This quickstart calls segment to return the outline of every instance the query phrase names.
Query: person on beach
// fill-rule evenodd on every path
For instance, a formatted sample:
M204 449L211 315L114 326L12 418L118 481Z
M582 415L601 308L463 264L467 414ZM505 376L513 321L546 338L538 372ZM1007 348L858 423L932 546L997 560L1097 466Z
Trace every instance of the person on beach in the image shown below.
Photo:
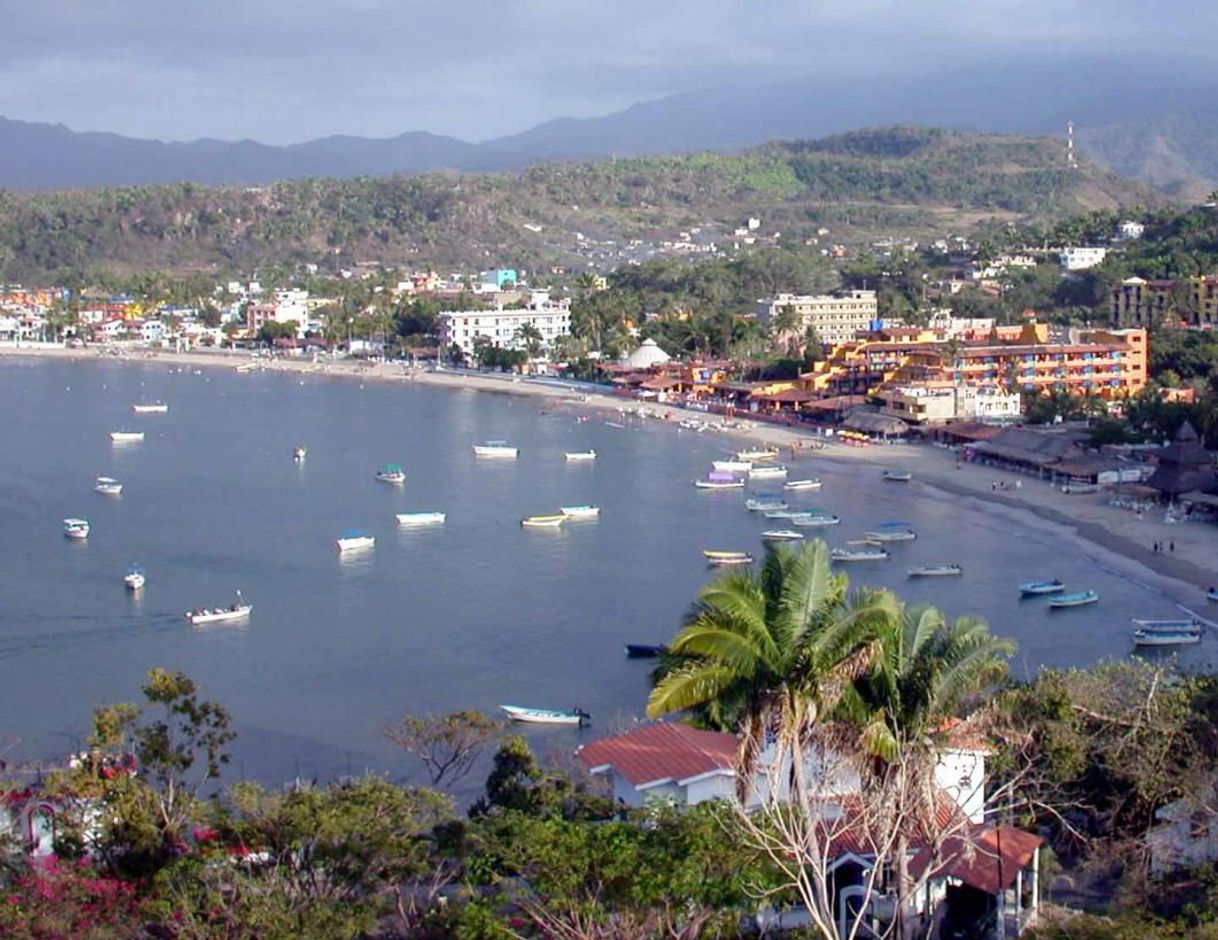
M1169 548L1170 552L1174 553L1174 540L1171 540L1169 544Z

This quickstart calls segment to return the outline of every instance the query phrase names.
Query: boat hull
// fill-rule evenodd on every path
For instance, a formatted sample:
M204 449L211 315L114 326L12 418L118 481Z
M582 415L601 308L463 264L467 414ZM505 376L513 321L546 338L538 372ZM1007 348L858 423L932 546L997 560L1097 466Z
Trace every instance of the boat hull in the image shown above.
M879 561L886 560L891 556L886 552L850 552L835 550L831 554L831 561L835 562L844 563Z
M336 547L341 552L358 550L371 548L375 546L375 537L352 537L350 538L341 538L336 541Z
M1065 587L1064 583L1059 581L1051 582L1030 582L1020 586L1020 590L1021 596L1040 596L1056 594L1063 592Z
M515 459L518 455L519 449L514 447L495 445L474 445L473 450L474 456L486 458Z
M195 626L247 619L252 610L252 605L242 605L238 608L213 611L187 612L185 616Z
M958 576L962 575L962 568L958 566L936 566L934 567L912 567L907 569L907 576L911 578L926 577L943 577Z
M764 541L798 541L806 539L804 534L790 530L771 530L761 532L761 539Z
M591 461L596 459L596 451L587 451L589 452L571 453L564 453L565 461L572 462Z
M743 489L744 485L744 481L735 481L731 482L715 481L698 480L694 482L695 487L708 490L720 490Z
M405 513L396 515L396 521L399 526L410 526L443 524L446 520L446 514L441 512L422 512L418 513Z
M567 517L562 515L550 515L546 516L536 516L526 517L521 520L521 526L529 528L556 528L562 525Z
M1133 640L1135 646L1141 648L1164 647L1199 644L1202 635L1198 632L1187 632L1175 634L1159 632L1134 631Z
M145 437L144 432L111 432L110 438L113 443L119 443L142 442Z
M809 491L821 489L823 482L817 479L805 480L789 481L784 484L784 489L796 491L800 490Z
M587 720L587 716L579 712L528 708L524 707L503 705L499 707L511 721L525 723L571 725L577 726L582 724Z
M792 517L790 520L791 524L799 527L810 528L817 528L838 525L841 521L839 517L833 516L810 516L808 517Z
M570 507L560 507L561 514L571 520L591 520L599 518L599 507L593 506L574 506Z
M1093 592L1087 592L1086 594L1076 595L1066 595L1055 597L1049 601L1049 606L1052 609L1063 609L1094 604L1098 602L1099 596Z
M625 644L625 651L628 658L654 658L659 656L665 649L663 645L640 644Z

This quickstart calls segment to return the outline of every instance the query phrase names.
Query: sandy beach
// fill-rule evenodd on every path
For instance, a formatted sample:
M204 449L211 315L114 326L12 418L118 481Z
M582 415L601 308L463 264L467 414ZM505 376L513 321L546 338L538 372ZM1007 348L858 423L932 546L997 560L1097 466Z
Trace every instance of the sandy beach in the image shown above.
M814 452L817 459L858 465L878 474L883 467L899 466L913 473L909 488L942 498L959 499L962 510L983 503L991 509L1001 508L1027 521L1030 514L1061 537L1063 552L1108 553L1105 560L1127 577L1146 583L1186 608L1208 618L1205 588L1218 584L1218 526L1197 523L1167 524L1161 509L1144 513L1109 505L1109 493L1066 495L1043 480L985 466L958 462L951 450L924 444L875 444L859 447L829 442L806 429L777 426L740 418L737 427L719 432L736 444L766 445L782 449L785 455L811 453L807 449L813 441L828 445ZM252 369L352 380L398 383L529 396L570 409L623 411L672 422L691 417L718 419L698 412L606 394L589 393L583 387L525 380L511 376L413 369L401 363L328 362L324 363L287 359L253 359L247 354L224 351L187 353L131 351L116 356L96 349L0 347L0 354L83 362L125 362L191 368ZM1165 551L1153 552L1155 542L1163 543Z

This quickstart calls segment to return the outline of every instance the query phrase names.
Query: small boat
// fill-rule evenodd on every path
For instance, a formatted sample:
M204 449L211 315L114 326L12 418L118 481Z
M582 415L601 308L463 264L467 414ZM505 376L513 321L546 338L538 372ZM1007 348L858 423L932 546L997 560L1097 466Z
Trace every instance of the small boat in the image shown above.
M713 550L703 550L702 555L708 560L745 558L749 557L747 552L741 551Z
M889 553L881 548L873 548L847 549L835 548L831 550L831 561L840 562L860 562L885 560L890 557Z
M402 484L406 481L406 476L401 466L395 463L390 463L383 466L376 471L375 477L377 481L398 485Z
M898 522L887 522L879 524L875 529L863 532L868 541L878 542L892 542L913 540L917 538L916 533L908 523Z
M581 726L591 721L591 716L583 710L578 708L563 710L544 709L507 705L501 705L500 708L511 721L527 723L574 725Z
M749 461L751 462L776 459L779 451L767 449L763 450L754 449L752 450L742 450L735 453L734 458L738 461Z
M712 467L715 471L734 473L748 473L753 467L752 461L731 459L727 460L717 460L712 462Z
M909 482L912 478L912 473L908 471L889 469L883 471L882 478L884 480L894 482Z
M247 618L252 610L252 605L243 603L238 591L237 600L227 608L200 608L186 612L185 617L194 625L199 625L238 620Z
M916 577L959 576L963 570L961 565L955 563L947 565L935 565L913 566L907 568L907 576L911 578Z
M123 486L120 482L112 478L102 476L95 479L94 491L104 495L120 495L122 490Z
M145 437L145 433L141 431L124 431L111 431L110 438L113 443L142 442Z
M805 538L804 534L793 530L766 530L761 533L761 539L765 541L799 541Z
M1194 632L1200 634L1204 630L1204 625L1200 618L1195 618L1185 619L1132 619L1131 623L1134 629L1152 633L1157 632L1177 633L1184 632Z
M751 554L743 553L716 553L710 556L706 552L702 553L707 557L708 564L714 566L728 566L749 565L753 563L754 559Z
M479 457L515 459L518 455L519 448L512 446L501 440L493 440L472 446L474 455Z
M595 460L597 455L595 449L582 452L566 452L564 455L566 461L571 462L590 461Z
M65 518L63 521L63 533L65 537L77 540L83 540L88 537L90 529L90 525L87 520L79 518Z
M1063 494L1072 495L1090 494L1099 492L1100 488L1097 484L1087 483L1076 483L1065 483L1059 488Z
M589 505L579 505L577 506L568 506L560 507L560 511L562 515L575 520L587 520L599 518L599 506Z
M1062 595L1054 596L1049 602L1049 608L1058 609L1088 605L1097 603L1099 599L1099 594L1092 590Z
M628 644L625 644L625 651L628 658L655 658L668 648L663 645L641 644Z
M562 514L550 514L548 515L536 515L524 517L520 523L522 527L539 528L556 528L562 525L566 521L567 517Z
M163 414L168 412L168 404L161 402L143 404L132 404L132 412L136 414L150 414L159 413Z
M296 446L293 451L293 457L294 461L299 462L303 461L306 457L307 453L307 448L304 446Z
M801 491L812 491L821 489L823 482L818 478L805 478L807 479L789 480L784 483L784 490Z
M781 465L775 466L763 466L751 468L748 472L748 479L768 479L784 477L788 475L788 467Z
M1061 593L1065 588L1064 582L1058 579L1051 580L1027 582L1020 585L1019 589L1022 596L1038 596L1056 594Z
M396 514L396 521L399 526L409 526L443 524L446 520L446 512L414 512Z
M745 485L744 480L732 479L715 479L713 473L710 478L703 480L694 480L694 486L701 489L717 490L738 489L743 489Z
M840 524L841 518L830 513L818 512L811 512L803 515L791 517L789 521L796 526L814 528L836 525Z
M136 565L132 565L128 567L124 577L124 582L127 588L131 590L138 590L144 587L146 580L145 572L142 567Z
M786 508L784 509L779 509L764 511L763 516L768 519L792 519L810 515L809 511L797 509Z
M375 544L375 537L361 530L349 530L336 540L336 546L340 552L346 551L372 548Z
M745 503L746 508L751 512L761 512L765 513L770 512L781 511L787 509L789 504L784 500L773 498L758 497L747 499Z
M1185 630L1175 631L1134 629L1132 636L1135 647L1162 647L1197 644L1201 641L1201 630Z

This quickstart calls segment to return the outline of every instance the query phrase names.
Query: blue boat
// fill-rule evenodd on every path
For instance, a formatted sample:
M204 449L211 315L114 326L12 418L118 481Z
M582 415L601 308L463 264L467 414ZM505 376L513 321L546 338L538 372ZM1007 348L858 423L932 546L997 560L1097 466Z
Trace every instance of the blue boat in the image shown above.
M1055 594L1064 591L1064 583L1056 578L1052 580L1028 582L1020 585L1020 592L1022 596L1037 596Z

